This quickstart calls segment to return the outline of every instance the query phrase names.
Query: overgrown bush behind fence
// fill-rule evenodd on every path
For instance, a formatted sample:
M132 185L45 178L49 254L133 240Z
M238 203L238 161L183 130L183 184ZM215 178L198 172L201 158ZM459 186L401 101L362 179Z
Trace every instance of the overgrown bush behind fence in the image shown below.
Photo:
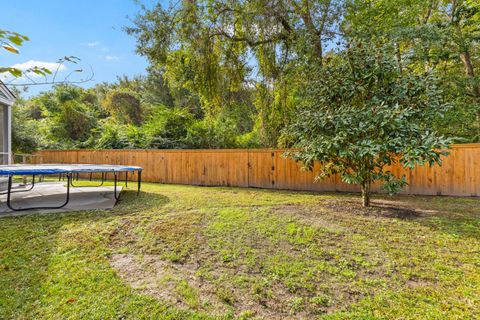
M357 187L343 183L338 176L314 183L314 173L300 170L300 165L283 156L285 150L255 149L233 149L231 150L45 150L38 153L44 163L83 163L136 165L145 168L142 177L144 181L174 184L184 184L210 186L230 186L313 191L360 191ZM388 169L398 176L406 175L408 185L403 192L408 194L429 195L480 196L480 144L453 145L449 157L442 157L442 166L421 166L412 170L403 168L398 164ZM383 192L378 184L373 189L377 192ZM131 175L131 179L137 178Z

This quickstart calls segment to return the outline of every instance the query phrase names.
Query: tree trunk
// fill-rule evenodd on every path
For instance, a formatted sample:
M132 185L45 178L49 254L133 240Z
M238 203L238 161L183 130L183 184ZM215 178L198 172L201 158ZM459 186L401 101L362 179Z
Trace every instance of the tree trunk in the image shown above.
M322 42L323 26L326 20L328 13L324 12L322 18L324 21L322 25L320 30L317 29L312 18L310 10L310 4L308 0L304 0L301 7L294 3L294 5L301 17L309 34L312 38L314 44L313 48L315 57L318 61L320 65L323 65L323 44ZM329 2L327 8L331 5Z
M460 57L464 65L465 73L469 78L474 78L475 74L473 65L469 50L464 50L464 51L460 53ZM472 89L473 93L477 98L480 97L480 86L474 84Z
M362 205L365 207L369 207L370 205L370 192L371 194L370 186L370 182L364 182L362 185Z
M467 50L462 50L464 51L460 53L460 57L464 65L465 73L467 77L472 79L476 76L475 75L473 64L471 59L470 52ZM480 104L480 85L475 84L477 83L472 83L472 93L477 104ZM480 137L480 111L479 109L476 113L477 127L477 133Z

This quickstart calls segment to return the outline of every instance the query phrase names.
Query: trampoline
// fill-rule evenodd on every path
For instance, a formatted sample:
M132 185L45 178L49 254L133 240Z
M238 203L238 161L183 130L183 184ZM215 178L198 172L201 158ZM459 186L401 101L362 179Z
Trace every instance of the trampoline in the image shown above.
M6 203L9 209L13 211L21 211L43 209L60 209L64 207L69 203L70 197L70 187L77 187L72 183L76 175L77 181L80 173L90 173L90 180L93 173L101 173L101 184L96 187L102 186L108 174L113 175L114 181L114 196L116 201L119 201L120 193L117 194L117 186L120 174L125 172L125 183L127 186L128 174L132 172L136 172L138 177L137 182L137 195L139 194L141 186L141 175L143 168L135 166L114 165L92 164L46 164L24 165L0 165L0 176L8 176L8 182L7 191L2 193L7 195L7 199ZM25 192L31 190L35 187L35 180L36 176L51 175L58 175L60 180L65 176L67 180L65 201L58 206L40 207L16 208L11 204L11 193ZM29 188L12 190L14 176L32 176L32 182Z

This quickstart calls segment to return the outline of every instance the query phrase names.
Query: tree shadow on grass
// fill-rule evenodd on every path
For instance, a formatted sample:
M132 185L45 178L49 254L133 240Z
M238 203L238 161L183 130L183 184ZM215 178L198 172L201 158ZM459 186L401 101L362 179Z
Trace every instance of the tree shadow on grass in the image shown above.
M321 205L339 212L348 212L355 215L397 219L407 222L419 224L427 227L433 230L447 233L456 237L460 237L480 239L480 200L471 198L442 197L432 196L404 196L402 195L391 197L380 195L376 195L369 208L362 207L360 199L342 198Z
M67 228L75 228L82 225L87 225L114 220L116 216L122 216L140 214L144 211L153 208L161 208L169 202L169 198L160 194L148 192L141 192L137 198L136 192L127 190L122 196L122 200L111 210L96 210L54 213L42 213L13 217L5 217L0 220L0 289L0 318L4 319L15 318L34 318L41 313L44 284L49 275L49 267L53 261L52 257L56 253L60 234Z
M382 200L375 202L375 207L382 217L395 218L405 220L409 220L427 227L435 231L441 231L457 237L462 237L480 239L480 202L478 199L430 196L420 197L416 197L400 196L398 204L393 205L388 201Z
M377 200L372 200L370 207L362 207L361 200L345 199L340 199L338 200L330 201L322 205L330 209L333 209L338 212L344 212L346 211L355 215L365 216L380 217L390 218L407 219L412 219L421 217L422 213L413 209L402 206L389 205Z

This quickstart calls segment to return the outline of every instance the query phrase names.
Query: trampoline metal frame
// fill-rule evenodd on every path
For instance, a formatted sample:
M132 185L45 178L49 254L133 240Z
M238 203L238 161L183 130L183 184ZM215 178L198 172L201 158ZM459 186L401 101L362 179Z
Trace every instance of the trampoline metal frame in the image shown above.
M120 171L105 171L100 173L102 173L102 177L100 185L94 186L77 186L73 184L73 172L67 172L59 174L59 181L64 174L67 178L67 189L65 201L61 205L57 206L32 207L22 208L16 208L12 206L11 199L11 193L25 192L33 189L35 185L35 175L32 175L32 183L29 189L16 190L12 190L13 182L13 178L15 174L10 174L8 177L8 185L7 192L1 193L0 194L7 194L7 201L6 203L9 209L13 211L41 210L56 209L60 209L64 207L69 203L70 199L70 187L99 187L103 185L106 179L106 175L108 172L112 172L114 176L114 198L117 203L120 199L121 190L117 193L118 178ZM137 197L140 193L141 185L141 177L142 169L136 170L138 175L137 182ZM128 176L128 171L122 171L125 172L125 186L127 186ZM77 182L78 180L78 172L77 174Z
M101 183L99 185L89 186L82 186L74 185L73 182L75 179L71 179L70 182L71 186L74 187L99 187L103 185L106 177L106 173L104 172L102 172L101 175ZM76 180L78 181L79 179L79 173L76 173ZM90 173L90 181L92 181L92 173Z
M11 190L13 182L13 176L15 175L9 175L8 180L7 204L7 206L13 211L23 211L32 210L53 209L60 209L64 207L69 203L70 197L70 185L71 173L66 173L67 179L67 188L66 199L64 203L62 205L58 206L33 207L21 208L16 208L12 206L11 201ZM33 189L33 187L29 190Z
M35 176L37 175L32 175L32 181L30 185L30 188L27 189L25 188L17 190L13 190L9 193L16 193L25 192L29 191L33 189L35 185ZM8 189L7 191L0 192L0 195L3 195L8 193Z

